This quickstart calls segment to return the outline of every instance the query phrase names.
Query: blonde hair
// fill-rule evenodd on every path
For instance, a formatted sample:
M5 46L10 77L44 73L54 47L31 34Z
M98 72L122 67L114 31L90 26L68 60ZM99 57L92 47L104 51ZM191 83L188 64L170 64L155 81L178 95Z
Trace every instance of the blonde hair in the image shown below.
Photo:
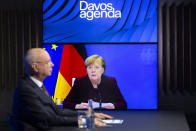
M101 56L97 55L92 55L88 57L87 57L85 61L85 66L87 67L92 64L96 62L98 62L104 69L105 72L106 65L104 60Z

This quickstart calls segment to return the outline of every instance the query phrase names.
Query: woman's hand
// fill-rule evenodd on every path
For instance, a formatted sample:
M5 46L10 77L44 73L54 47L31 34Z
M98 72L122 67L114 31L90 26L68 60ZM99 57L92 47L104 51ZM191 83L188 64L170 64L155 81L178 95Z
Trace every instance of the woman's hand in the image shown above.
M75 109L88 109L88 103L82 103L80 104L76 104Z
M105 127L107 124L102 121L105 119L113 119L113 117L109 115L101 113L94 113L95 116L94 121L96 126L99 127Z
M106 107L105 105L104 108L109 109L115 109L115 107L112 103L108 103Z
M95 117L96 118L103 119L101 120L106 119L113 119L113 117L109 115L101 113L94 113Z
M95 126L100 127L105 127L106 125L107 124L103 122L102 119L98 118L95 118L94 121Z

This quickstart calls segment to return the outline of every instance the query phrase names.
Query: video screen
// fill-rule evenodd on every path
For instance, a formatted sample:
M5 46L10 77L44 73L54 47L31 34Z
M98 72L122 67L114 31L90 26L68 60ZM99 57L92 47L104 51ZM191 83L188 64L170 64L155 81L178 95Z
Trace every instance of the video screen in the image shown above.
M64 100L68 97L73 85L82 80L83 79L74 79L83 77L88 76L87 68L84 62L87 57L94 55L99 55L104 59L105 63L105 71L102 75L106 76L106 78L110 78L111 81L115 79L115 83L118 87L119 91L127 104L126 109L157 109L157 44L151 44L147 43L139 44L124 44L114 43L112 44L43 44L43 46L50 55L51 59L54 64L52 75L45 79L44 83L50 94L54 99L59 98ZM110 101L104 101L104 99L108 99L107 96L112 96L117 97L118 93L113 92L112 88L108 88L108 86L104 86L100 83L100 95L103 103L101 104L103 105ZM83 89L76 93L77 98L84 99L80 95ZM82 81L78 86L83 85ZM91 84L86 84L85 87Z
M43 0L43 42L46 43L136 43L157 42L157 0Z

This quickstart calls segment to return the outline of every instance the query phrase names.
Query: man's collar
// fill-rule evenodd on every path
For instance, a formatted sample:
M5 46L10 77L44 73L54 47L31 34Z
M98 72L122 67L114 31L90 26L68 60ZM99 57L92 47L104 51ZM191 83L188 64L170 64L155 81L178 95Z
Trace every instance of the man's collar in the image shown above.
M43 82L42 82L39 80L38 80L35 78L31 76L30 75L30 79L34 82L35 82L37 86L41 88L43 84Z

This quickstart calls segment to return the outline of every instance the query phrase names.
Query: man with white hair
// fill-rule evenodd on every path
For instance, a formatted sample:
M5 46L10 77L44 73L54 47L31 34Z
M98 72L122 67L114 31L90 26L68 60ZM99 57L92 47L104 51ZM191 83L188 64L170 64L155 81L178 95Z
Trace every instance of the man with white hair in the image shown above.
M25 69L26 75L20 80L18 88L17 88L14 96L13 107L13 114L12 119L23 121L31 125L36 128L41 129L48 129L49 127L61 125L61 126L66 125L73 125L77 126L81 124L82 124L82 120L80 118L80 113L76 111L67 109L62 109L56 105L54 103L49 94L47 90L43 85L43 80L47 77L51 75L52 71L52 67L54 66L49 55L44 49L38 48L35 48L28 50L27 54L26 54L24 59ZM104 118L111 119L112 117L108 115L100 113L95 113L95 125L98 126L105 126L105 125L102 121Z

